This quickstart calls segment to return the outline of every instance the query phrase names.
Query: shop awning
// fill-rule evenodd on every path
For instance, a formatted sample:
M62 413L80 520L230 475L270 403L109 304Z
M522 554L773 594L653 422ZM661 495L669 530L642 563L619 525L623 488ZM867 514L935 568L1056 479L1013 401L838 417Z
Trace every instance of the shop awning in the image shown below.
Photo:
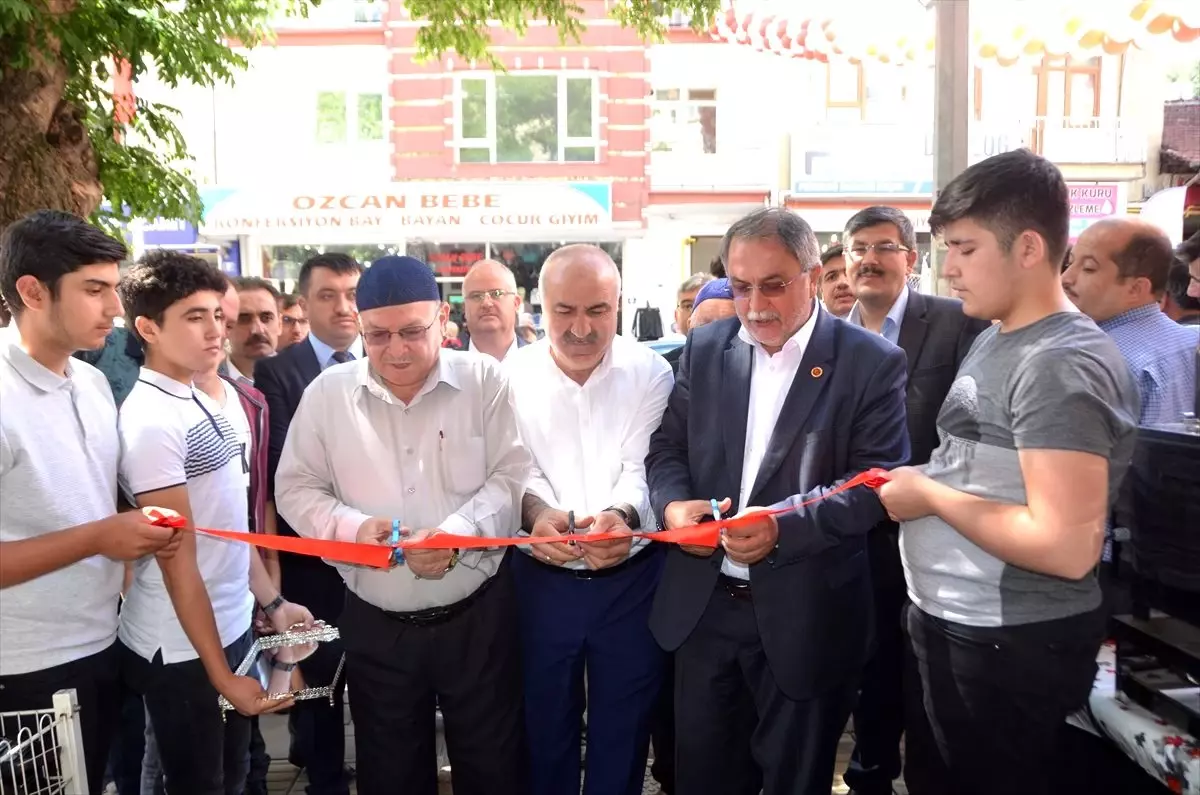
M1008 65L1021 59L1055 55L1090 57L1103 53L1118 54L1133 45L1144 49L1176 43L1195 47L1200 57L1200 0L974 0L971 10L972 45L976 58ZM934 51L934 12L915 0L842 0L837 5L826 0L730 0L730 6L718 16L711 33L714 38L784 55L822 61L842 57L854 62L931 63Z

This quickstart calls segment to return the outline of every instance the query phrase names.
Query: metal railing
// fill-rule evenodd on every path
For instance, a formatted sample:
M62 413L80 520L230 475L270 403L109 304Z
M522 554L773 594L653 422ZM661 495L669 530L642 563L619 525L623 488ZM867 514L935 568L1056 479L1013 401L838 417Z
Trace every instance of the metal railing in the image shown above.
M75 690L64 690L53 695L53 707L43 710L0 713L0 795L89 795L85 769L78 701Z

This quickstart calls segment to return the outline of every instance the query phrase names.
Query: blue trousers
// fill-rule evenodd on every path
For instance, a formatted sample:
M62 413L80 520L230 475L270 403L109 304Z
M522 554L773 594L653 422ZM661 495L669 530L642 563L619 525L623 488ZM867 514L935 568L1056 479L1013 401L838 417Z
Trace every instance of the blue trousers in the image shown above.
M526 727L531 766L531 795L580 795L581 733L586 687L587 737L583 795L638 795L642 792L653 712L666 667L666 656L653 639L647 620L664 561L660 550L643 549L635 559L614 574L586 579L537 561L520 552L512 556L518 598L523 659Z

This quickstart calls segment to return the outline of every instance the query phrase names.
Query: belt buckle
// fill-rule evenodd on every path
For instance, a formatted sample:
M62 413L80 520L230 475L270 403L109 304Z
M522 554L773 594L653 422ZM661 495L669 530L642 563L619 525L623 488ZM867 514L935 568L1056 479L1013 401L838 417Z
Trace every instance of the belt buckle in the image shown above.
M595 579L596 573L591 569L586 567L581 569L577 569L573 571L574 576L577 580L588 581Z

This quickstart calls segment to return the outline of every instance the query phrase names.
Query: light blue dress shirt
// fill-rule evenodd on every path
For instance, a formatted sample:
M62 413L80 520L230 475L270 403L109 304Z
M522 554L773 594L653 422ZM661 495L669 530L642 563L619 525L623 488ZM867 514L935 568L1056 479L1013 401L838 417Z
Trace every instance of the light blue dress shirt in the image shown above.
M898 344L898 338L901 326L907 306L910 288L905 287L894 302L887 314L881 328L881 336L893 344ZM861 316L860 304L856 302L847 317L847 322L863 327Z

